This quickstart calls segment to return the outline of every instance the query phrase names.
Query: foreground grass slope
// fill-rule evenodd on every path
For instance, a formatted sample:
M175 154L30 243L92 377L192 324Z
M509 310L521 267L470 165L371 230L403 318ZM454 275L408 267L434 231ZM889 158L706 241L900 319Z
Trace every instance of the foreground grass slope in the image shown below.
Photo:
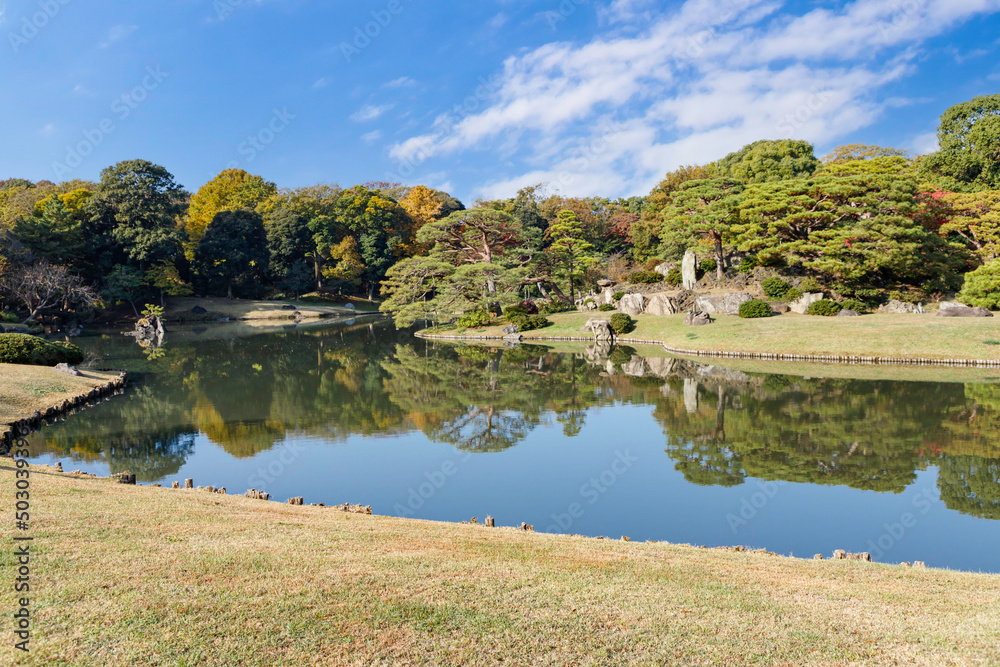
M45 410L75 396L107 383L115 377L117 373L104 373L93 371L82 371L83 377L71 376L48 367L10 364L0 364L0 433L7 430L6 424L32 416L36 412Z
M32 653L19 659L30 665L498 664L881 664L967 665L1000 663L1000 577L841 561L815 561L676 546L533 534L520 531L343 514L329 509L291 506L205 492L121 486L107 480L76 478L36 468L32 475L34 643ZM13 467L0 463L0 498L13 499ZM10 585L0 591L0 606L11 611L15 604ZM12 582L11 560L5 549L1 576ZM9 641L1 650L13 657Z
M854 318L821 317L790 314L765 319L742 319L735 316L717 315L715 324L699 327L684 326L684 315L654 316L644 314L635 318L638 323L634 331L625 336L632 338L661 341L672 347L690 350L818 355L838 355L1000 360L1000 318L967 319L939 318L928 315L871 315ZM613 313L566 313L548 316L554 326L524 333L525 340L567 336L587 336L580 328L590 318L608 319ZM466 335L502 336L501 326L463 330ZM448 335L456 335L456 330L440 332Z

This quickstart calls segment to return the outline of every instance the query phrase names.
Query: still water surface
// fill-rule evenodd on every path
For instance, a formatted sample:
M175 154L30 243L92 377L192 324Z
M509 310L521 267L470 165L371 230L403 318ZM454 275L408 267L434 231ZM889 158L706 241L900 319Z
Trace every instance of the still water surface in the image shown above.
M839 549L869 552L881 562L924 560L931 566L1000 572L1000 388L984 375L977 383L852 380L804 376L782 366L755 367L786 374L753 373L672 358L656 348L596 350L580 345L499 349L425 342L380 321L253 333L240 326L173 330L159 356L151 359L131 339L115 333L78 339L100 367L126 368L133 379L128 392L31 436L36 461L101 474L131 471L142 484L188 479L241 494L248 488L264 489L276 500L302 495L307 503L362 503L381 514L451 521L494 516L498 525L533 524L535 530L714 546L738 544L806 557Z

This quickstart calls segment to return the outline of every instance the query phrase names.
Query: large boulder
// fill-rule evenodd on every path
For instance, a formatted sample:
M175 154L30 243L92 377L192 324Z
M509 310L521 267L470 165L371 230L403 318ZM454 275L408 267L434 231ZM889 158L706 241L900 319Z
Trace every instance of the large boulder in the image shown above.
M782 303L772 304L772 312L777 315L789 313L790 309L788 304Z
M633 317L642 314L645 309L646 299L644 295L635 293L623 296L618 303L618 310Z
M650 315L663 316L672 315L676 314L680 311L677 305L672 298L664 294L655 294L650 297L648 304L645 307L645 313Z
M196 305L196 306L191 309L191 313L198 315L202 315L207 313L208 312L205 308Z
M938 317L988 318L994 316L992 312L985 308L979 307L970 307L965 304L958 302L942 302L939 306Z
M602 288L612 287L616 285L616 281L608 279L602 279L597 281L597 285Z
M740 305L753 299L749 293L728 293L721 297L700 297L695 302L695 309L710 314L717 314L738 315Z
M83 375L76 367L70 364L64 363L59 363L53 369L59 372L78 377Z
M597 298L597 304L598 306L607 304L611 305L615 304L614 296L616 292L612 287L606 287Z
M689 250L685 253L682 264L682 277L684 290L693 290L697 282L696 272L697 270L697 258L695 253Z
M708 313L702 312L689 312L685 318L684 323L685 325L694 326L704 326L712 323L713 321Z
M789 311L804 315L807 311L810 305L823 299L825 295L822 293L805 293L802 297L789 304Z
M502 329L502 333L506 336L515 334L519 333L519 329L515 324L510 324Z
M917 305L897 300L890 300L889 302L879 307L878 312L886 314L914 314L923 312L923 309Z
M837 317L859 317L861 314L853 310L847 309L843 309L837 313Z
M608 320L590 319L585 324L581 330L588 331L594 334L596 341L608 341L613 340L613 333Z

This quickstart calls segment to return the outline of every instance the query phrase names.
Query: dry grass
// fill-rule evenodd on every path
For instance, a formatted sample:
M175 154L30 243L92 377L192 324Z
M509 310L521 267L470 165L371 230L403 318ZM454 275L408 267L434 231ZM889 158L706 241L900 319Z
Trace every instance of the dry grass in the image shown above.
M221 318L229 318L233 320L285 320L294 319L296 311L305 319L359 314L365 310L360 306L353 310L345 307L298 301L260 301L218 298L185 298L170 300L165 310L165 320L174 322L195 321L209 321ZM198 305L209 312L197 316L191 312ZM297 311L283 310L285 305L295 305ZM369 310L377 311L377 307Z
M34 469L32 477L34 643L25 665L513 664L518 665L616 664L959 665L1000 663L1000 577L841 561L820 562L652 543L641 544L338 513L329 509L291 506L197 492L125 486ZM14 609L9 556L3 562L0 608ZM13 495L12 466L0 464L0 494L7 508Z
M945 359L1000 360L1000 346L985 341L1000 341L1000 318L965 319L910 315L871 315L855 318L832 318L790 314L764 319L742 319L735 316L718 315L714 324L700 328L683 325L683 315L665 316L639 315L635 330L627 337L662 341L672 347L686 350L798 354L807 355L842 355ZM524 333L525 340L564 336L585 336L581 326L590 318L608 319L613 313L566 313L548 316L555 326ZM464 332L471 335L500 335L502 325Z
M117 374L82 370L83 377L71 376L57 371L49 367L22 365L0 364L0 433L7 431L6 424L32 416L36 411L43 411L77 395L109 382Z

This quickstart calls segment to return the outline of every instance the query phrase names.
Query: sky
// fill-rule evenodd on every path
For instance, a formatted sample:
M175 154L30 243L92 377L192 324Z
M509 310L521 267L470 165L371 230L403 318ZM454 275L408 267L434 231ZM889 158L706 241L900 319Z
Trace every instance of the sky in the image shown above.
M164 166L192 193L225 168L242 168L285 187L389 181L440 188L471 204L478 198L512 197L523 186L545 183L548 192L572 196L644 196L669 171L681 165L707 163L758 139L797 138L815 143L818 157L844 143L871 143L923 153L935 150L939 115L952 104L1000 91L1000 0L870 0L811 2L768 0L479 0L469 1L172 0L168 2L110 2L102 0L0 0L0 176L40 180L99 179L101 170L122 160L142 158Z

